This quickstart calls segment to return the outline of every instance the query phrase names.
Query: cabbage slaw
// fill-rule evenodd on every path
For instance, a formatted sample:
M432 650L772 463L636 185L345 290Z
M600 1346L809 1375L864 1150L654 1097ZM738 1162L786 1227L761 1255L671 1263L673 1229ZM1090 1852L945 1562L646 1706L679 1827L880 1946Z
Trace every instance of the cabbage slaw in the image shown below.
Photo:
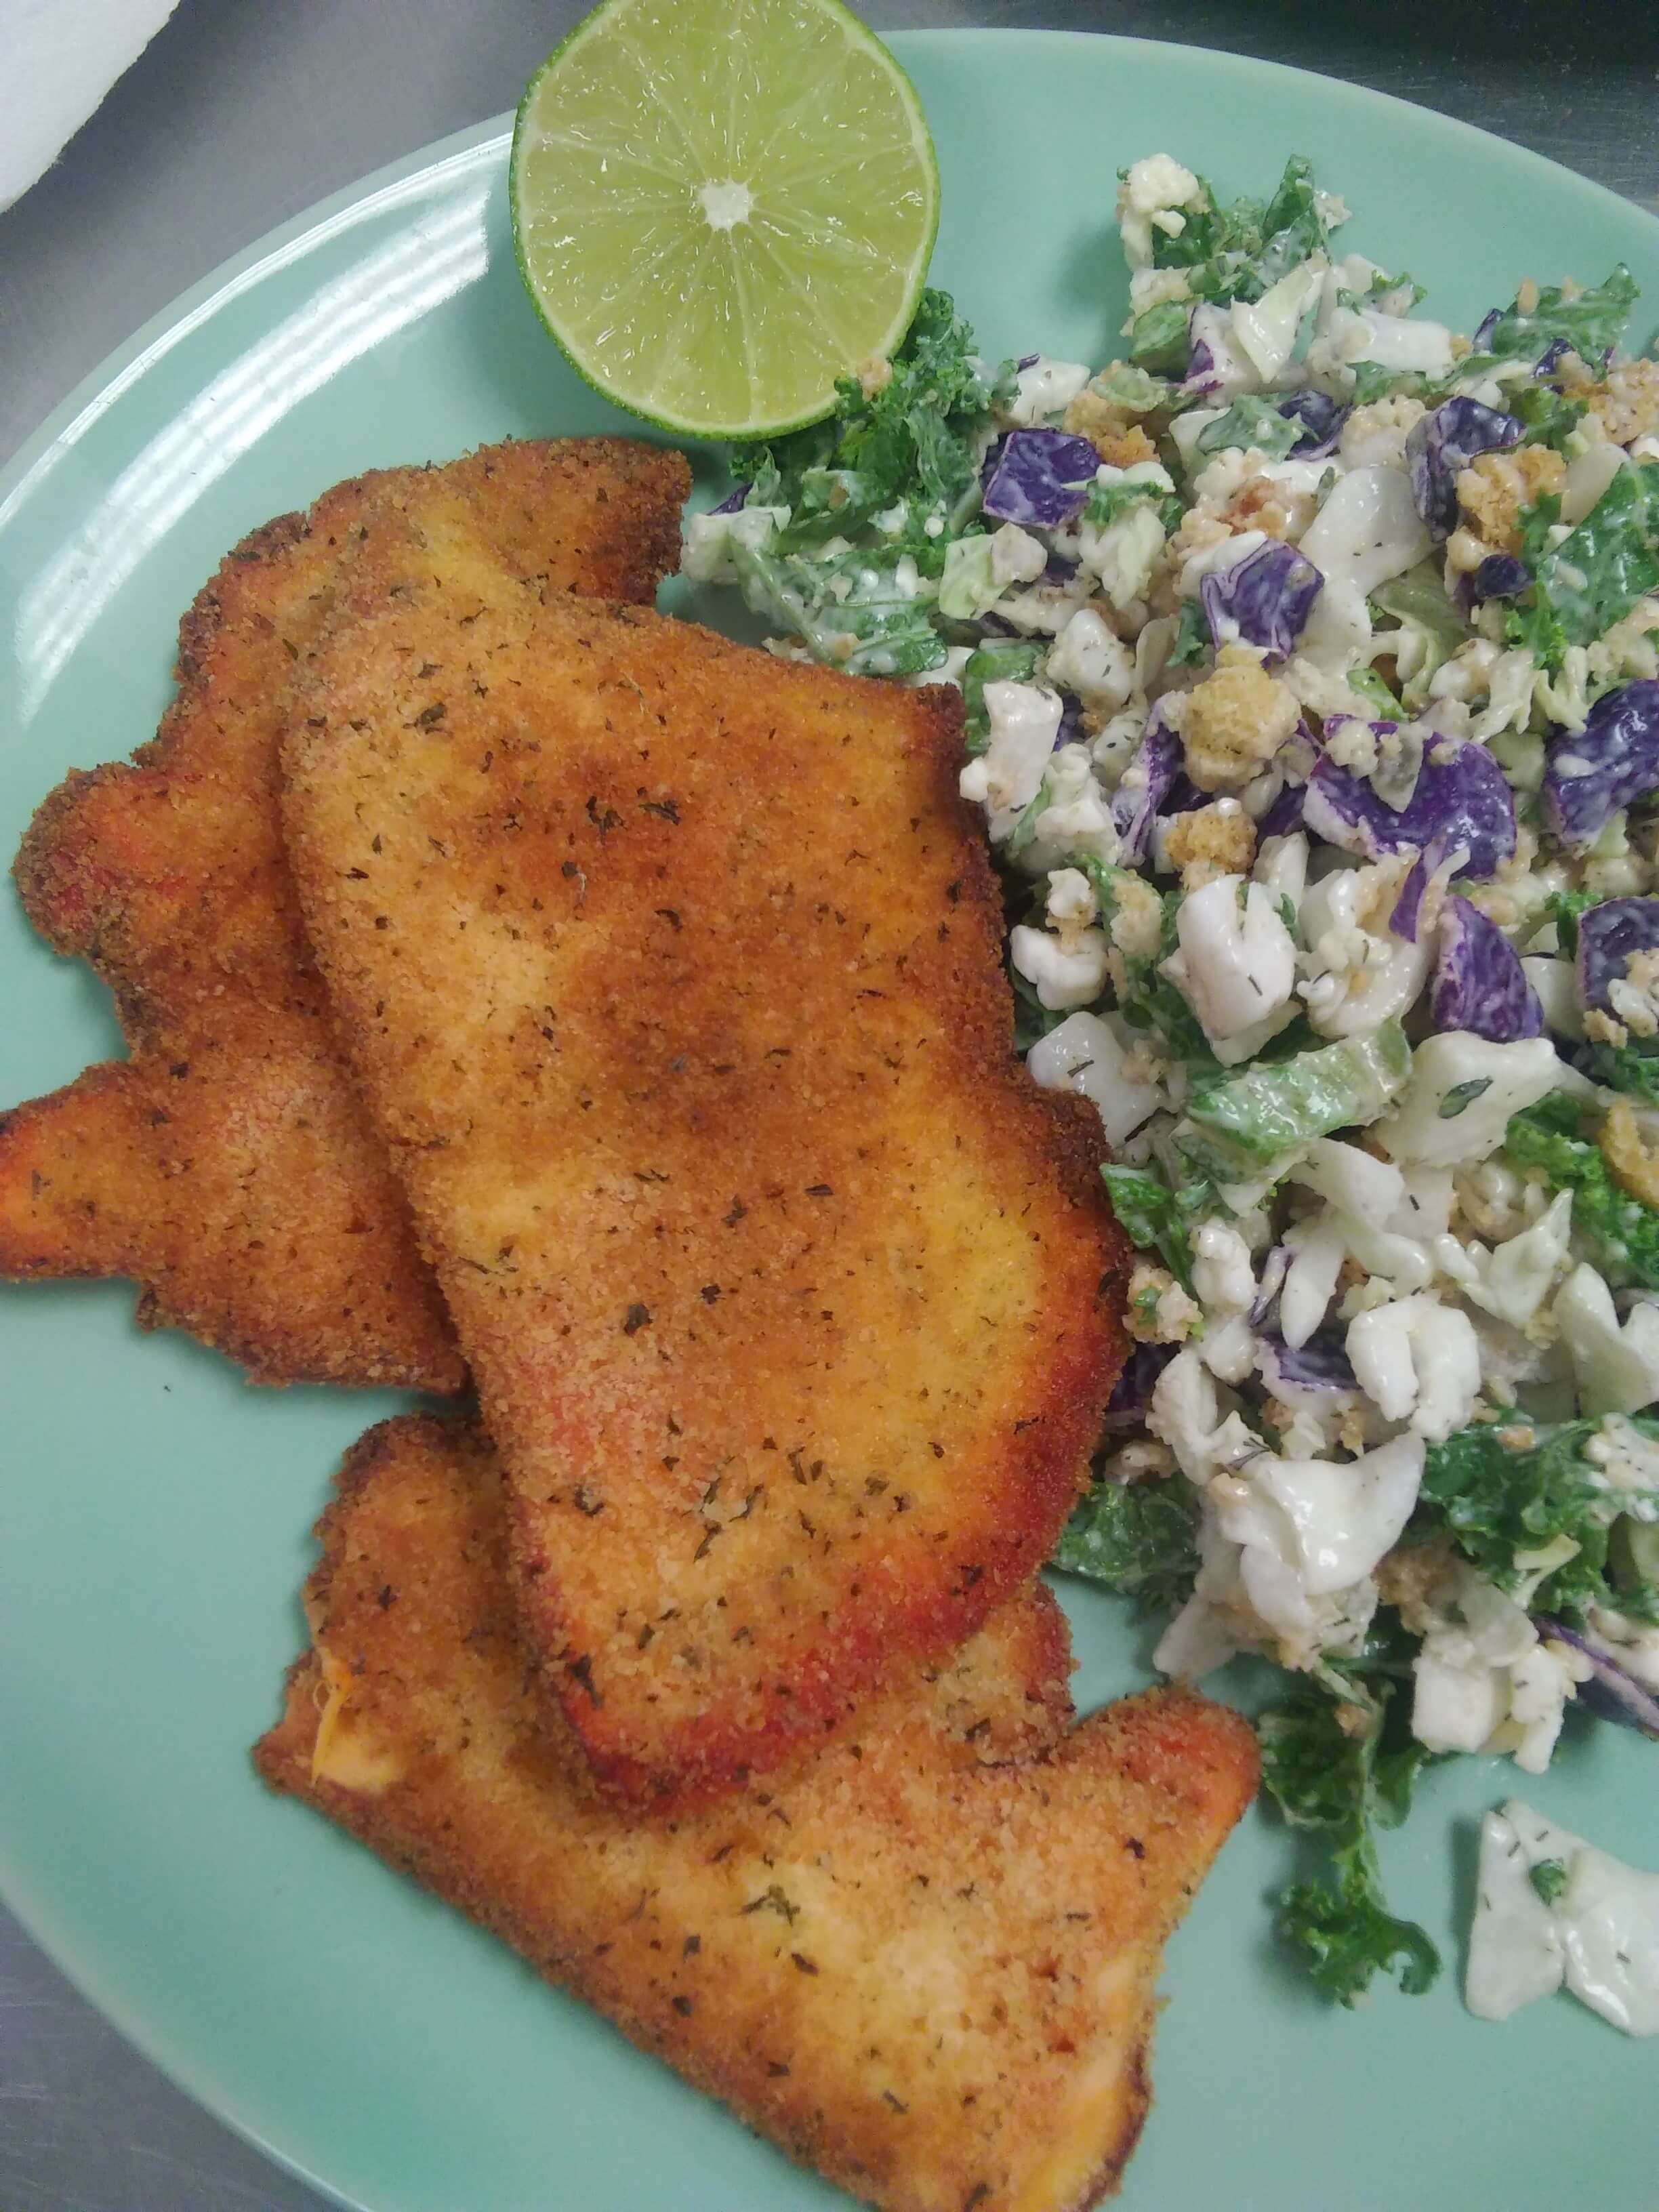
M1431 1758L1494 1749L1540 1772L1574 1706L1659 1731L1659 363L1621 353L1636 288L1622 268L1593 288L1525 283L1467 338L1421 313L1415 283L1336 244L1348 210L1294 157L1269 198L1223 203L1195 173L1158 153L1122 173L1118 223L1131 274L1126 356L1100 370L1037 355L991 366L944 294L927 293L903 347L847 381L830 422L732 455L736 491L686 526L685 574L738 586L775 629L771 651L964 693L963 796L981 808L1006 889L1019 1042L1036 1081L1079 1091L1100 1112L1106 1187L1140 1258L1130 1287L1131 1358L1095 1476L1055 1560L1169 1613L1156 1663L1188 1678L1255 1653L1295 1678L1261 1725L1267 1783L1290 1820L1326 1833L1331 1875L1287 1892L1282 1921L1327 1991L1351 2003L1380 1970L1425 1989L1438 1965L1424 1931L1388 1913L1372 1844Z

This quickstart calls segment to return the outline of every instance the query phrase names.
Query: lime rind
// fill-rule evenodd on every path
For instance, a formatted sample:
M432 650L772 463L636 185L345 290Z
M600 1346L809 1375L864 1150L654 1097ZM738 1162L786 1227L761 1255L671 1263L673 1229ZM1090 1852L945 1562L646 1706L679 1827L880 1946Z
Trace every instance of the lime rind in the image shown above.
M704 72L693 89L727 94L724 115L708 98L697 112L678 82L672 98L635 33L668 24L664 0L606 0L557 46L527 85L515 122L508 186L515 254L522 277L544 324L581 378L608 400L676 434L720 441L777 434L820 419L834 407L836 380L900 343L924 284L939 211L937 164L915 87L885 48L836 0L722 0L714 13L726 38L720 69ZM695 177L719 187L732 176L734 145L759 183L751 217L723 229L687 216ZM780 107L764 58L766 18L783 21L817 64L829 39L839 68L799 77ZM696 34L697 0L672 0L673 58L709 50ZM610 73L579 70L581 48L601 38ZM554 155L562 172L556 207L545 207L545 156ZM859 100L838 125L833 92L858 84ZM550 93L565 95L552 130ZM766 143L742 146L759 124ZM847 198L852 182L862 186L856 209Z

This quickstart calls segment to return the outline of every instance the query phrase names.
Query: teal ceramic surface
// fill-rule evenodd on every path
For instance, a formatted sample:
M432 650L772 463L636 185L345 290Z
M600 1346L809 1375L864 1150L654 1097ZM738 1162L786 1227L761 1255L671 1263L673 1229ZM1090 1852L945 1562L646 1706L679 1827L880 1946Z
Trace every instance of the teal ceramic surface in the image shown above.
M390 1396L246 1388L231 1366L179 1336L137 1334L124 1285L0 1289L0 1889L94 2001L198 2098L343 2203L379 2212L805 2212L843 2202L310 1814L264 1795L246 1759L303 1637L296 1594L333 1464ZM149 735L165 702L177 618L226 550L252 526L371 466L453 455L482 440L627 427L569 373L520 292L507 237L504 129L492 125L401 166L279 234L180 302L63 408L0 483L0 846L67 768L122 755ZM1659 1747L1605 1727L1572 1729L1551 1774L1534 1782L1502 1762L1468 1759L1428 1778L1417 1815L1382 1848L1390 1896L1443 1944L1449 1972L1425 2000L1384 1991L1353 2015L1325 2007L1275 1950L1267 1900L1297 1862L1291 1838L1263 1814L1249 1815L1170 1949L1152 2115L1123 2201L1152 2212L1650 2212L1659 2203L1659 2046L1629 2042L1563 1996L1493 2027L1468 2017L1458 1996L1478 1814L1513 1789L1616 1852L1659 1868ZM934 273L975 323L985 350L1108 357L1127 305L1110 216L1119 166L1167 148L1231 191L1266 191L1293 149L1357 211L1343 239L1429 286L1431 310L1467 329L1522 276L1598 278L1621 257L1644 283L1644 338L1659 313L1659 225L1606 192L1492 138L1352 88L1221 55L1099 38L943 32L894 40L927 106L945 184ZM10 895L0 896L0 1100L37 1094L119 1045L101 988L34 940ZM1083 1707L1145 1681L1148 1638L1114 1599L1070 1587Z

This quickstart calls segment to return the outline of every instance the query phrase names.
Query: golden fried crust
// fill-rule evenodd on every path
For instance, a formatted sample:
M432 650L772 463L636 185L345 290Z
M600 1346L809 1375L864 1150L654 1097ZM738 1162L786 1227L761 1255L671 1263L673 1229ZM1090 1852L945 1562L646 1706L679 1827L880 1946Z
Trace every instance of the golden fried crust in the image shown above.
M255 1378L460 1388L465 1371L432 1278L417 1255L403 1190L391 1176L339 1060L285 866L275 794L276 750L292 672L351 574L381 592L440 575L462 612L491 598L574 588L647 600L678 554L678 509L690 483L683 458L624 440L500 446L443 468L392 470L335 488L312 509L258 530L231 554L181 625L177 695L155 738L126 763L70 775L39 809L15 866L26 911L55 949L88 959L113 991L131 1054L0 1119L0 1275L132 1275L142 1283L141 1322L182 1327L240 1360Z
M289 847L312 936L368 1097L404 1181L516 1492L515 1540L527 1644L607 1787L660 1809L718 1795L836 1725L890 1672L957 1645L1042 1563L1066 1516L1121 1358L1125 1247L1099 1193L1093 1110L1034 1088L1012 1055L998 896L978 833L955 790L962 738L957 695L874 684L775 660L680 622L571 602L464 625L435 604L396 604L341 628L318 656L286 753Z
M312 1803L481 1923L795 2158L890 2212L1078 2212L1115 2188L1147 2107L1146 2066L1159 1948L1255 1786L1255 1739L1238 1717L1180 1689L1128 1699L1066 1733L1063 1624L1046 1592L1016 1597L939 1673L866 1706L855 1729L774 1784L665 1826L637 1824L604 1802L569 1735L549 1731L523 1677L500 1467L483 1432L413 1416L373 1431L352 1455L319 1532L325 1554L307 1589L315 1647L291 1672L283 1717L255 1752L268 1782Z

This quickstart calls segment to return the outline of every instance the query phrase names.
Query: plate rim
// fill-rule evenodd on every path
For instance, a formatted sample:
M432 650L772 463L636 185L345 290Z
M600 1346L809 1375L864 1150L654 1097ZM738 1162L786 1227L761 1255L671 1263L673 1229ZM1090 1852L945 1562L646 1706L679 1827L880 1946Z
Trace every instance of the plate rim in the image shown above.
M506 161L514 117L509 110L435 139L326 194L222 261L151 315L71 387L0 469L0 538L61 457L178 344L260 282L443 174ZM1201 68L1260 88L1264 77L1317 86L1339 104L1412 118L1413 127L1510 167L1580 204L1652 227L1659 252L1659 213L1530 148L1451 114L1352 80L1224 48L1103 32L1042 27L950 26L877 32L902 59L915 48L973 50L1017 45L1024 52L1086 46ZM36 1890L0 1829L0 1902L82 1998L176 2090L279 2168L346 2212L376 2212L268 2134L216 2075L211 2052L184 2048L170 2030L151 2021L73 1925Z

